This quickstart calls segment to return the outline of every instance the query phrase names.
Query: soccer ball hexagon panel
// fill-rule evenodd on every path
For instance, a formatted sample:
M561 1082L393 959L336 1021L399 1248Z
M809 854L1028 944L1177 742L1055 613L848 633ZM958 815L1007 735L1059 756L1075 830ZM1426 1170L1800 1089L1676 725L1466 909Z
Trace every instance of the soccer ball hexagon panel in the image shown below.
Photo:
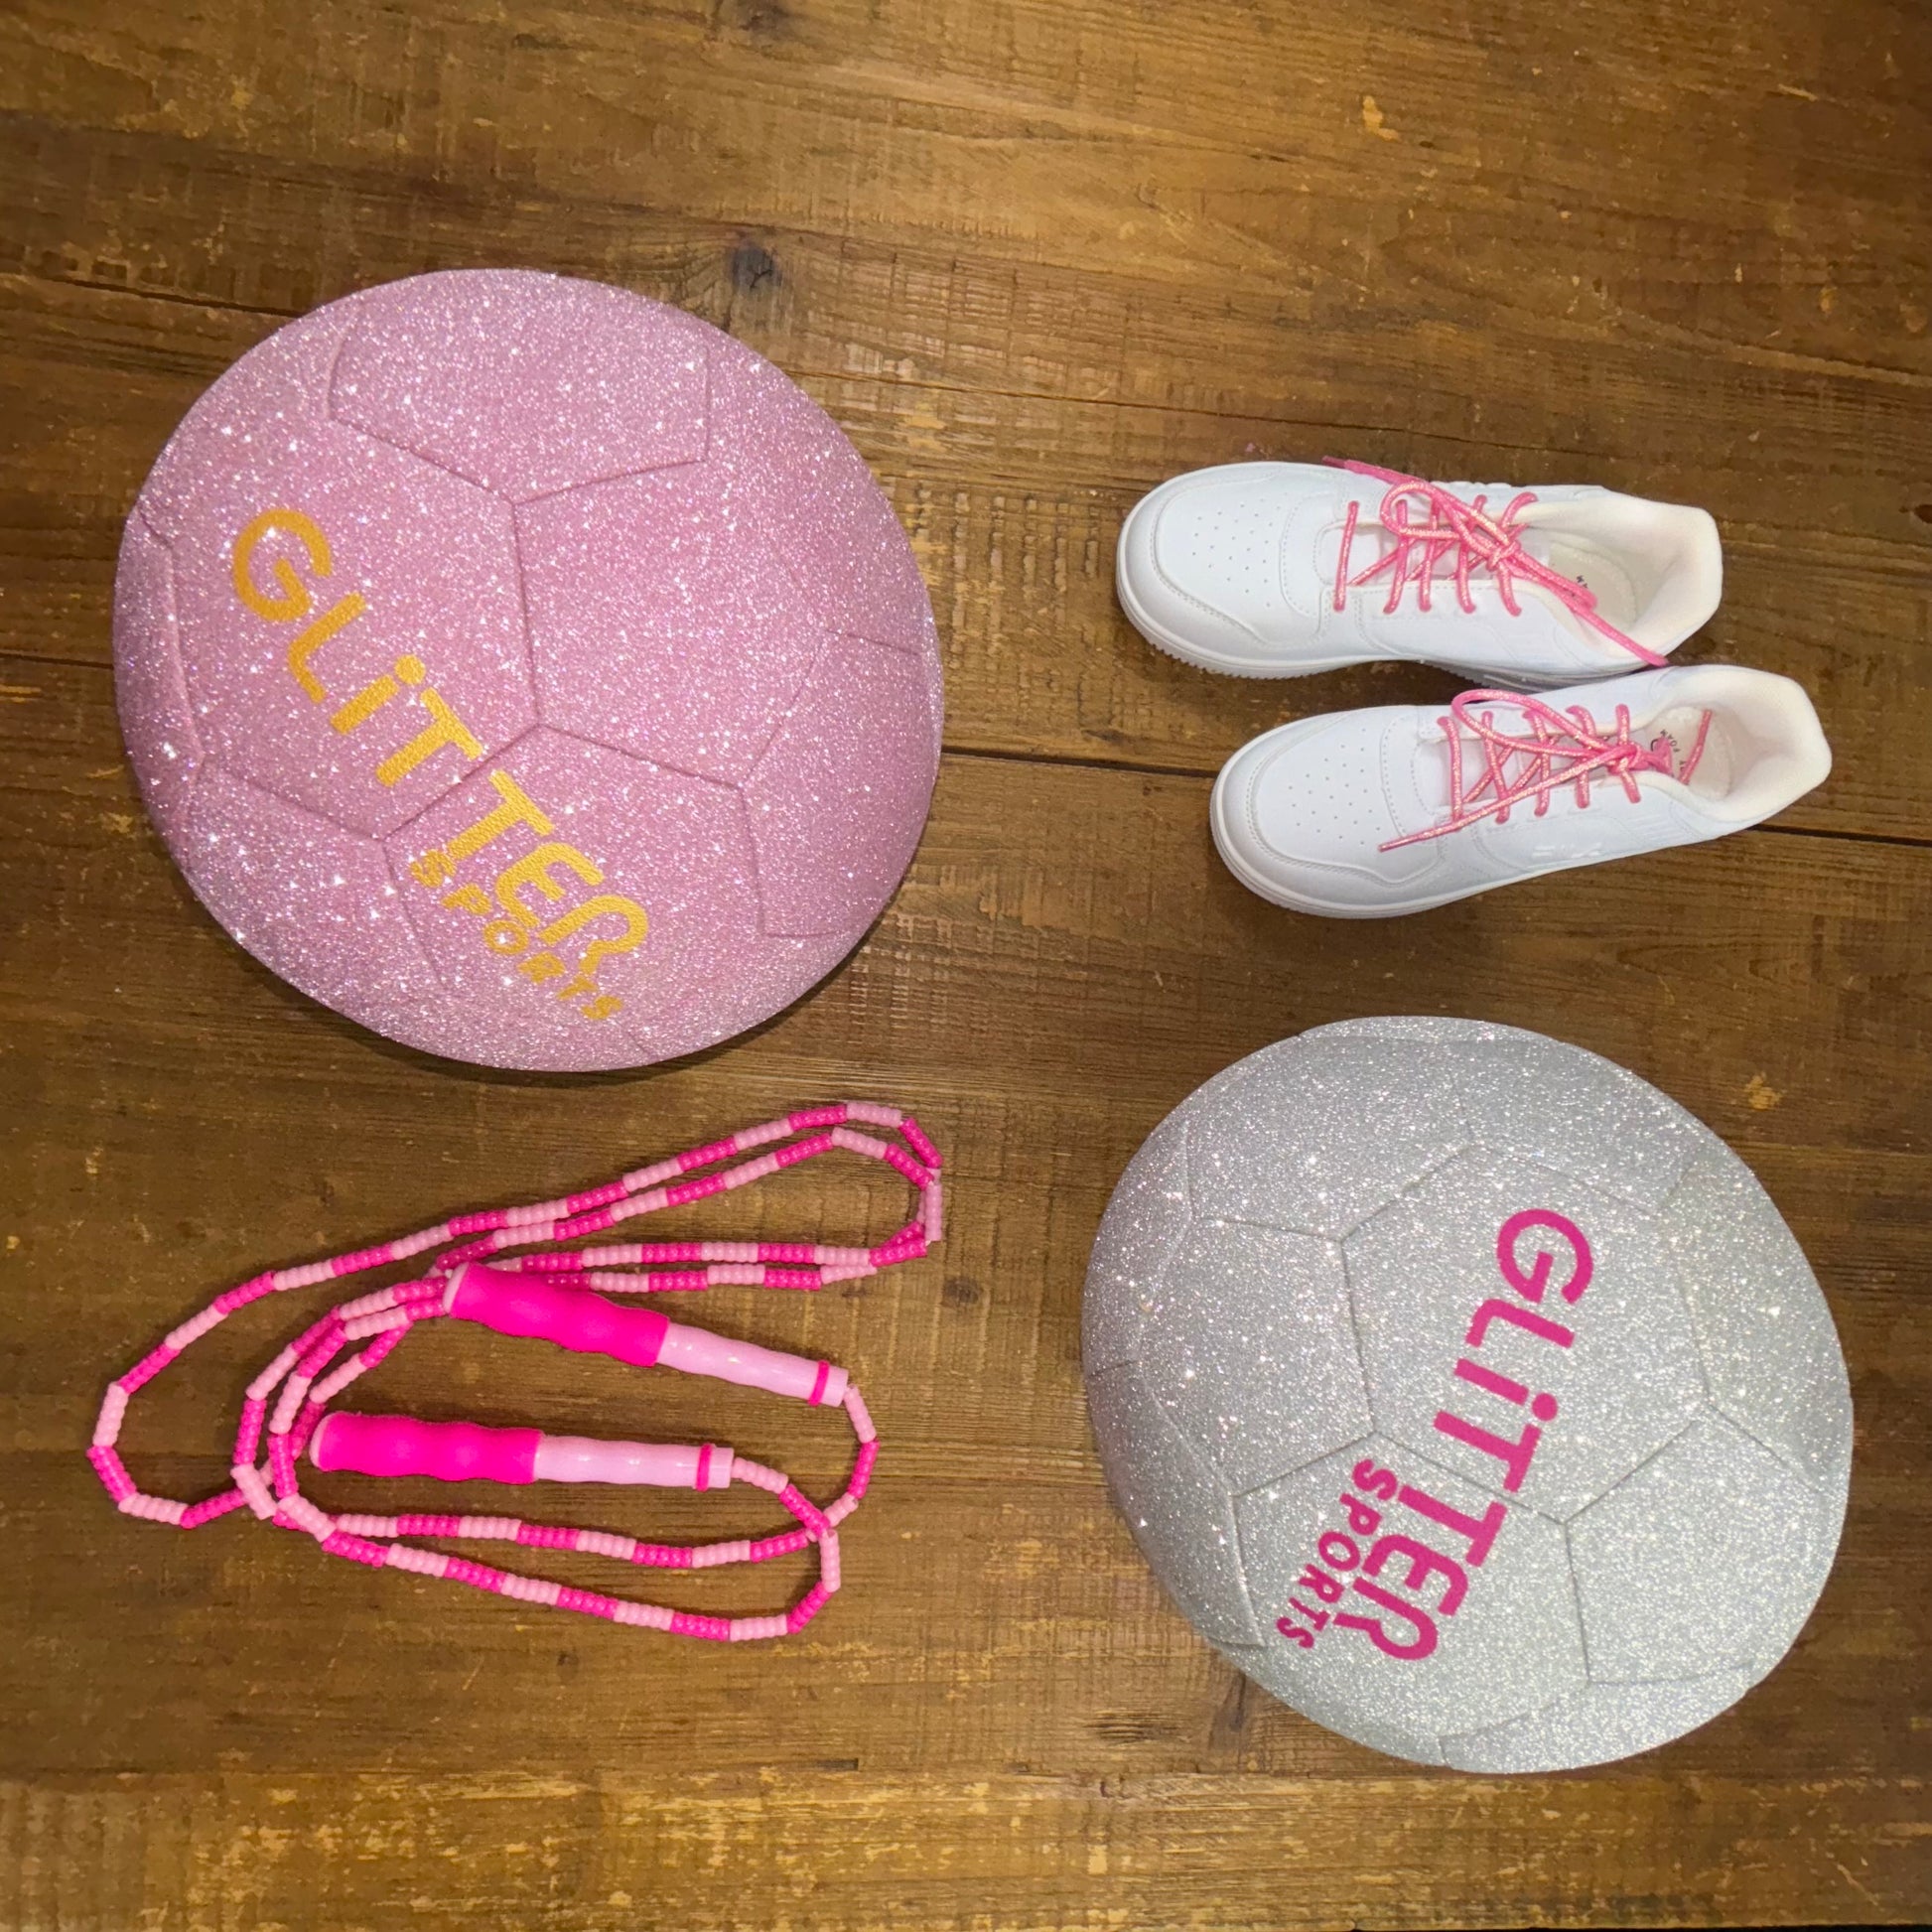
M1349 1737L1406 1759L1492 1771L1553 1771L1624 1756L1679 1736L1731 1705L1784 1656L1825 1585L1843 1520L1852 1455L1850 1391L1830 1311L1796 1241L1744 1164L1696 1119L1634 1075L1581 1049L1510 1028L1442 1020L1383 1020L1324 1027L1253 1055L1205 1084L1158 1127L1124 1173L1097 1236L1082 1309L1089 1407L1110 1484L1144 1553L1182 1611L1243 1670L1301 1712Z
M115 601L117 691L129 751L155 823L197 893L242 945L312 997L404 1043L486 1064L568 1071L643 1064L713 1044L782 1009L856 946L911 862L937 771L941 695L937 634L915 561L885 495L837 425L763 359L698 319L617 288L507 270L426 275L334 302L264 341L203 395L158 460L127 524Z

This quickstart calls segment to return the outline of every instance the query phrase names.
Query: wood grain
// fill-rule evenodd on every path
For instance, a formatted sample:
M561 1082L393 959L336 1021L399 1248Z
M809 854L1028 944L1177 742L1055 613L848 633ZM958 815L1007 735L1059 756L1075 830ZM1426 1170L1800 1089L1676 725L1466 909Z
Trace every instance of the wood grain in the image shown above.
M0 1927L53 1932L277 1927L1442 1926L1922 1921L1931 1915L1932 1345L1919 1304L1932 1248L1932 684L1926 587L1932 552L1932 98L1920 16L1900 0L1714 12L1664 0L1388 12L1261 0L584 0L506 10L476 0L291 8L21 0L0 21L0 1514L15 1565L0 1601ZM348 288L425 268L508 261L604 277L695 308L780 362L842 420L889 485L932 585L949 663L948 755L922 852L894 906L838 976L744 1042L639 1076L517 1079L423 1059L314 1008L237 952L183 888L132 795L113 721L107 614L118 525L149 462L194 395L279 321ZM1078 1298L1087 1245L1119 1168L1166 1109L1231 1059L1304 1027L1371 1011L1455 1013L1543 1029L1633 1066L1700 1113L1754 1165L1818 1266L1853 1367L1859 1456L1840 1566L1793 1656L1739 1707L1661 1752L1573 1778L1485 1780L1408 1769L1320 1731L1236 1678L1166 1604L1104 1494L1078 1389ZM561 1189L787 1106L840 1093L910 1103L949 1153L953 1223L934 1262L820 1298L716 1297L706 1320L851 1363L886 1437L874 1499L847 1539L847 1593L795 1646L702 1653L333 1564L229 1522L182 1538L114 1517L79 1455L104 1379L225 1280L483 1202ZM1449 475L1591 479L1712 506L1726 535L1726 605L1688 653L1786 670L1813 689L1839 754L1833 781L1770 829L1558 879L1382 927L1301 920L1246 896L1213 860L1202 812L1220 759L1280 716L1449 693L1435 672L1381 668L1281 687L1202 678L1143 647L1112 603L1118 518L1153 481L1208 461L1333 451ZM633 1382L467 1335L427 1337L383 1372L405 1407L608 1429ZM138 1467L187 1491L220 1479L217 1418L276 1325L267 1315L155 1389L128 1434ZM801 1178L686 1226L840 1238L893 1224L897 1185L855 1172ZM822 1481L842 1466L835 1425L772 1438L768 1404L651 1386L652 1429L726 1434ZM803 1580L689 1580L692 1604L750 1607ZM696 1533L695 1497L632 1505L635 1526Z

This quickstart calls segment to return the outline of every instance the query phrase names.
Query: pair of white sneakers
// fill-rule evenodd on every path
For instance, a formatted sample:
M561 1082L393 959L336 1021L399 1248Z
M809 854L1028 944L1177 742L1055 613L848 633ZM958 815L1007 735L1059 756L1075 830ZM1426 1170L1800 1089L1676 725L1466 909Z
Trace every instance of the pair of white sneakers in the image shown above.
M1363 464L1311 465L1253 462L1188 473L1156 488L1131 510L1118 543L1118 597L1136 627L1156 646L1200 667L1248 677L1290 677L1381 659L1427 661L1483 679L1449 706L1387 706L1298 720L1254 740L1224 765L1211 795L1212 836L1232 873L1262 897L1302 910L1355 918L1413 913L1542 874L1723 836L1778 813L1825 779L1832 756L1808 695L1789 678L1729 665L1667 666L1668 654L1707 621L1721 600L1723 553L1709 513L1585 485L1441 484Z

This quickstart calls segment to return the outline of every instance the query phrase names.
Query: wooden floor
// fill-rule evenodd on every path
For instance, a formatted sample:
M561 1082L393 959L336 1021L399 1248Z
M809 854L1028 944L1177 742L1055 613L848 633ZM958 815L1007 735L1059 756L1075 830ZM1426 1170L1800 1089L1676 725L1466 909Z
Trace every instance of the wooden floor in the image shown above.
M1912 0L1595 0L1383 8L1358 0L11 0L0 28L0 1918L8 1929L348 1928L1469 1926L1923 1920L1932 1915L1932 42ZM950 749L913 875L863 951L815 996L738 1047L634 1078L501 1078L390 1048L293 995L240 954L188 897L140 811L114 726L108 610L118 526L153 456L198 391L284 318L357 286L433 267L508 263L604 278L690 306L778 361L834 412L889 485L929 578L947 655ZM1112 1180L1154 1121L1211 1071L1305 1026L1379 1011L1465 1014L1540 1028L1628 1063L1699 1113L1753 1163L1817 1263L1851 1359L1860 1450L1841 1563L1797 1651L1739 1707L1670 1748L1584 1776L1486 1781L1406 1767L1326 1734L1237 1679L1165 1603L1104 1495L1079 1393L1076 1314L1085 1253ZM887 1439L874 1500L847 1536L847 1593L794 1645L716 1653L337 1565L229 1522L184 1538L114 1516L80 1455L106 1378L225 1281L489 1201L563 1189L785 1107L851 1093L911 1104L951 1157L953 1231L939 1259L809 1305L726 1305L749 1330L852 1363ZM1197 675L1146 649L1114 606L1111 544L1135 495L1188 466L1331 452L1439 475L1589 480L1711 507L1728 549L1725 607L1688 653L1788 672L1813 691L1839 756L1832 781L1770 828L1379 926L1308 921L1251 898L1215 863L1203 811L1219 759L1281 717L1453 689L1408 669L1259 686ZM618 1381L451 1340L394 1369L390 1387L595 1428ZM266 1320L155 1399L129 1451L160 1487L219 1481L219 1427ZM705 1225L882 1229L899 1201L861 1177ZM665 1429L766 1425L763 1409L671 1394ZM206 1454L142 1456L172 1419ZM830 1476L832 1425L792 1466Z

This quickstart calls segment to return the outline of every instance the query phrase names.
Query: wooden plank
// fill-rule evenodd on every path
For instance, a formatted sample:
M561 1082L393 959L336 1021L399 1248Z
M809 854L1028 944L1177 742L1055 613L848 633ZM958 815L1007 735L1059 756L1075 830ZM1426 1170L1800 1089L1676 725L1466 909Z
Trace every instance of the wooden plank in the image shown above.
M1753 342L1793 325L1784 351L1909 332L1908 357L1928 368L1924 318L1893 274L1895 245L1924 261L1913 199L1932 144L1909 6L1863 0L1829 38L1794 0L1701 36L1668 7L1624 7L1611 31L1549 38L1544 15L1526 4L1410 22L1346 7L1290 15L1229 0L1174 13L962 0L887 14L858 0L784 0L784 4L550 5L510 17L473 0L396 11L362 0L293 26L241 5L144 16L44 0L16 11L14 81L0 100L25 109L54 91L73 123L185 134L212 145L383 168L425 182L499 181L524 194L641 202L727 221L904 236L937 230L980 249L1079 265L1138 260L1184 284L1202 272L1358 292L1386 251L1433 296L1506 236L1523 309L1547 319L1573 295L1565 264L1598 249L1621 259L1602 292L1640 318L1655 307ZM1812 317L1765 317L1761 290L1725 289L1701 270L1737 250L1807 269ZM1850 200L1872 225L1849 251L1841 214ZM1532 130L1558 125L1566 142L1537 141Z
M570 1779L528 1775L507 1764L431 1778L373 1773L349 1779L228 1771L211 1780L148 1776L0 1785L0 1914L37 1932L117 1932L136 1924L186 1928L314 1924L353 1932L404 1922L433 1929L513 1923L540 1932L624 1932L638 1926L882 1932L899 1926L1092 1932L1123 1925L1224 1927L1787 1923L1800 1898L1838 1920L1908 1918L1922 1893L1924 1822L1912 1792L1846 1777L1768 1784L1724 1776L1701 1781L1690 1805L1669 1781L1590 1778L1333 1784L1250 1777L1078 1779L1008 1770L976 1778L871 1776L861 1770L676 1775L630 1763Z
M1128 626L1113 601L1112 552L1120 518L1141 488L1177 470L1257 452L1308 459L1323 445L1272 422L1048 396L990 396L941 384L828 374L808 385L853 433L892 490L918 548L948 641L949 743L969 749L1211 772L1234 748L1283 717L1367 703L1441 701L1457 687L1446 674L1387 666L1287 685L1207 677L1153 651ZM121 518L152 457L196 394L270 326L255 314L18 277L0 282L14 345L0 359L0 461L9 480L4 529L16 594L0 604L0 653L105 661L112 565ZM1932 839L1932 681L1918 672L1932 629L1916 539L1847 539L1814 520L1828 512L1813 477L1727 522L1730 564L1726 606L1686 657L1749 662L1796 677L1813 692L1839 753L1835 779L1786 817L1795 826ZM1860 524L1879 531L1908 482L1872 460L1865 481L1832 495L1841 516L1861 488ZM1727 483L1707 454L1699 472L1631 485L1708 500L1748 489L1741 449ZM1446 439L1388 437L1368 446L1387 459L1451 468L1469 453ZM1793 423L1792 463L1801 437L1851 438L1859 410L1830 426ZM669 289L689 293L692 267Z
M374 1043L254 969L190 903L141 819L117 759L104 672L45 665L0 708L0 874L33 916L10 928L0 987L0 1143L11 1181L4 1237L23 1360L63 1366L0 1397L11 1519L33 1557L30 1587L0 1600L5 1707L42 1772L358 1769L498 1761L573 1776L610 1747L661 1762L702 1723L709 1768L855 1759L896 1775L1024 1764L1061 1776L1172 1775L1217 1766L1323 1780L1385 1777L1386 1764L1244 1692L1167 1607L1103 1496L1078 1394L1077 1304L1085 1253L1113 1177L1152 1123L1208 1072L1298 1028L1388 1006L1505 1018L1576 1039L1647 1072L1727 1134L1758 1167L1818 1264L1845 1330L1863 1431L1852 1528L1816 1633L1735 1713L1618 1776L1906 1777L1924 1758L1916 1713L1895 1687L1923 1680L1932 1616L1913 1566L1932 1524L1922 1432L1932 1354L1909 1310L1928 1235L1927 986L1911 936L1932 912L1932 878L1908 849L1766 833L1494 896L1426 922L1397 947L1261 906L1205 863L1201 780L952 757L915 874L863 951L827 988L742 1048L624 1082L494 1078ZM226 1523L188 1538L112 1518L78 1454L99 1389L133 1352L230 1279L484 1202L557 1191L793 1104L854 1090L912 1104L949 1153L953 1227L940 1261L826 1298L718 1297L704 1319L851 1363L874 1403L889 1447L873 1501L847 1541L851 1592L802 1645L671 1659L650 1638L541 1619L341 1565ZM629 1377L469 1336L428 1339L384 1373L404 1407L603 1427L637 1400ZM218 1418L282 1325L265 1314L158 1388L130 1426L131 1454L183 1494L219 1481ZM814 1178L679 1225L843 1237L894 1222L897 1190L872 1176L821 1192ZM720 1431L824 1482L844 1467L836 1427L767 1441L768 1404L652 1386L649 1419L672 1434ZM676 1599L750 1608L764 1586L700 1579ZM702 1519L670 1497L647 1520L694 1534ZM153 1457L164 1429L206 1452ZM1461 1803L1424 1777L1416 1805Z
M1417 13L1059 0L589 0L110 10L86 0L20 0L0 25L0 1480L15 1567L0 1637L0 1923L37 1928L457 1925L1029 1926L1923 1921L1932 1902L1926 1808L1932 1348L1915 1313L1932 1234L1929 814L1929 246L1922 192L1932 141L1917 10L1899 0L1767 0L1746 18L1620 0L1553 18L1528 0ZM301 1000L238 954L181 886L133 799L110 711L106 603L119 522L153 453L195 393L280 319L368 280L507 259L618 280L709 315L806 380L885 477L932 583L949 654L951 754L913 877L859 953L818 995L731 1049L631 1077L513 1079L393 1049ZM1841 1562L1794 1654L1735 1710L1663 1751L1573 1779L1477 1780L1401 1767L1322 1732L1236 1678L1166 1604L1103 1492L1078 1391L1077 1309L1085 1252L1114 1175L1154 1121L1208 1072L1300 1027L1373 1010L1466 1013L1544 1029L1633 1065L1709 1119L1760 1172L1818 1266L1853 1367L1859 1453ZM105 1378L225 1280L479 1202L558 1190L807 1099L871 1091L914 1105L950 1154L952 1230L934 1261L819 1298L714 1296L704 1321L852 1363L886 1435L874 1497L846 1539L847 1590L801 1643L754 1653L683 1647L357 1570L228 1522L187 1538L114 1517L77 1452ZM1777 830L1546 882L1386 928L1302 920L1253 900L1212 860L1204 775L1281 714L1448 693L1435 673L1381 670L1276 688L1200 678L1143 648L1113 608L1110 548L1126 504L1165 474L1214 460L1342 450L1445 475L1580 476L1711 505L1727 534L1726 607L1693 652L1790 671L1819 696L1841 768ZM768 1404L447 1334L404 1350L382 1387L421 1412L727 1435L826 1485L844 1468L835 1421L776 1432ZM186 1492L220 1480L219 1418L290 1311L277 1308L153 1388L128 1432L141 1470ZM801 1174L676 1225L842 1238L897 1218L898 1185L851 1169ZM802 1585L802 1562L776 1577L667 1581L676 1601L746 1609ZM700 1534L696 1497L601 1509L572 1494L559 1513Z

